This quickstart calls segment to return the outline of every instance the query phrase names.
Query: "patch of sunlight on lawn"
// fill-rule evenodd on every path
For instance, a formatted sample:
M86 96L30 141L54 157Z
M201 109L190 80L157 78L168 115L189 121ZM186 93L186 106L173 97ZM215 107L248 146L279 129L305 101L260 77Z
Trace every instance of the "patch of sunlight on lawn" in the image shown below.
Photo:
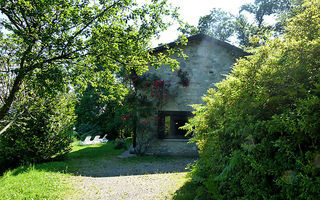
M125 150L123 149L114 149L114 144L111 142L109 142L105 144L104 143L92 145L87 145L83 146L79 145L73 145L72 150L67 156L67 160L74 159L99 159L108 157L113 156L119 155Z
M58 172L54 172L39 170L32 166L26 167L22 166L14 170L6 172L0 179L0 200L41 199L65 199L65 197L71 195L75 189L68 180L72 176Z

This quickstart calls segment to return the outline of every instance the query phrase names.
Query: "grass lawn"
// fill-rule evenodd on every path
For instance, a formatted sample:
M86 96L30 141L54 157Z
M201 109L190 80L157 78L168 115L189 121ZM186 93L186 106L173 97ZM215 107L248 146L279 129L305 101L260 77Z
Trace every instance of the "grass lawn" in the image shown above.
M70 175L62 173L57 172L53 172L43 171L36 169L32 166L28 167L20 167L15 170L10 171L5 174L0 180L0 199L3 200L41 199L61 199L71 194L74 189L70 183L68 182Z
M77 175L77 167L79 159L85 159L92 163L102 158L106 158L115 156L121 154L124 150L115 150L113 143L109 143L105 144L99 144L87 146L73 146L72 151L67 155L65 160L50 162L28 166L22 166L6 172L0 179L0 200L41 199L64 199L73 194L76 189L73 183L70 182L73 175Z
M140 157L121 160L116 157L125 150L115 150L112 142L105 144L100 144L85 146L73 146L71 151L64 160L50 162L28 166L22 166L15 169L7 171L0 179L0 200L45 199L79 199L79 197L87 199L96 199L99 195L103 195L101 199L106 199L105 195L112 195L107 197L111 197L117 199L120 197L125 199L130 197L125 195L142 195L131 193L138 191L137 188L144 192L145 187L141 187L139 181L151 187L147 190L155 190L152 194L161 190L160 197L154 196L157 199L170 199L174 198L174 194L187 180L186 173L152 174L143 174L136 176L117 176L97 178L88 176L83 176L83 170L94 170L101 169L101 165L106 168L109 166L103 163L115 160L117 164L130 166L133 164L141 164L153 162L166 163L171 162L173 158ZM143 194L140 199L151 199L150 195ZM114 194L114 190L123 188L126 191L119 191L118 194ZM135 184L129 184L128 180ZM109 191L109 194L106 190L107 187ZM165 186L162 182L166 182ZM97 180L101 181L98 184Z

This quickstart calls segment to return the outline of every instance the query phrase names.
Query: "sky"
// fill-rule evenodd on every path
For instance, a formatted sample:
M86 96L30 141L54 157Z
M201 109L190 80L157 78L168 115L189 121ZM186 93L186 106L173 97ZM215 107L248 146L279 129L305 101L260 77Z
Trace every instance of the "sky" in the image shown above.
M168 0L172 5L180 8L179 12L182 19L186 22L192 25L196 26L200 17L209 14L213 8L221 8L222 10L230 12L236 15L237 14L241 5L248 3L251 3L255 0ZM156 39L152 42L154 47L158 45L156 44L163 43L168 43L173 41L177 39L178 33L176 30L178 26L174 26L161 34L159 39Z

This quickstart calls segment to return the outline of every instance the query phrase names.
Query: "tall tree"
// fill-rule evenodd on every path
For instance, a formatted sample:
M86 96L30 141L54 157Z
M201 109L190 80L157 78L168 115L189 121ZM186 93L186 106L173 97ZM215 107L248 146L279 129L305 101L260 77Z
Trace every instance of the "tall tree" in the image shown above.
M16 1L0 0L0 11L3 16L0 22L0 28L6 31L0 35L1 68L0 73L0 121L6 116L19 93L31 87L40 93L39 95L56 95L63 86L70 83L83 84L90 77L93 81L95 76L105 76L111 81L115 80L114 73L122 66L129 70L134 70L140 73L147 69L148 64L159 66L164 63L173 66L177 66L177 62L164 55L150 55L150 39L156 35L162 30L168 27L162 18L165 16L177 17L176 10L167 5L167 0L153 0L148 4L140 6L133 0L100 0L99 2L87 0L22 0ZM98 64L105 69L97 75L94 70Z
M274 15L274 16L278 18L278 20L280 19L282 15L286 15L291 12L292 12L295 7L302 4L303 0L255 0L254 3L242 5L239 12L241 12L245 11L253 15L258 27L260 28L265 25L263 23L264 21L266 16Z
M266 31L272 31L275 35L283 33L285 20L289 17L292 17L294 9L301 4L302 0L282 0L278 1L274 0L255 0L254 3L246 4L242 5L239 11L239 15L235 16L228 12L223 11L220 9L213 9L210 14L204 16L200 18L198 25L198 30L205 33L213 36L221 40L226 41L230 41L231 38L237 38L237 42L239 45L247 47L253 45L250 42L250 37L255 36L263 37ZM269 25L265 23L265 18L268 16L273 16L275 20L274 24ZM253 16L254 22L250 22L244 14L245 12L248 14Z
M222 11L224 10L213 8L209 14L200 18L198 23L198 27L199 31L205 33L214 37L221 40L226 41L233 35L234 31L235 25L234 21L237 20L235 16L228 12Z

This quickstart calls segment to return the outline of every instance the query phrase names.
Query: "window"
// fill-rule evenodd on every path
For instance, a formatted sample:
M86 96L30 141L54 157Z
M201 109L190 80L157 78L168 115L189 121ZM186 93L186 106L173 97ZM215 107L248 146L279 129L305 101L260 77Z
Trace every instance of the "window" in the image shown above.
M179 129L179 127L183 126L188 122L188 118L192 117L192 113L187 111L159 111L158 120L159 118L158 128L158 132L159 138L168 139L185 139L190 137L191 136L186 137L185 134L188 132L185 130Z

